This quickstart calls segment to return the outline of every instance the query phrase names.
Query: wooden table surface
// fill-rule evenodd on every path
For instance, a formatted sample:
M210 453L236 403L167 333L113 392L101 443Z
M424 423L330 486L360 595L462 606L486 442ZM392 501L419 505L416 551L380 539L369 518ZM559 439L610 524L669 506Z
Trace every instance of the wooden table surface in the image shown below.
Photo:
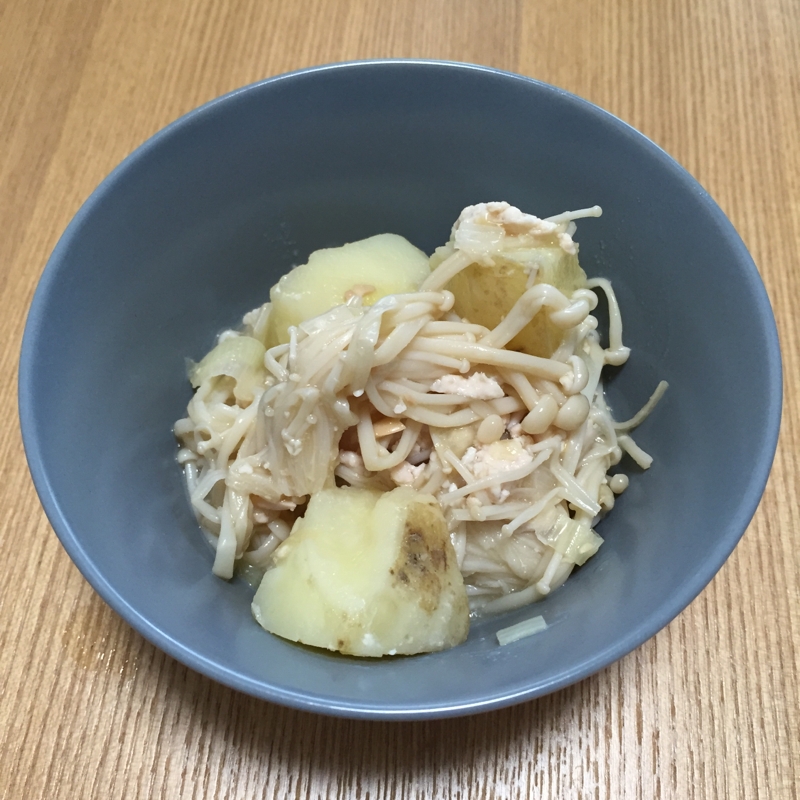
M797 798L800 769L800 521L796 497L800 372L796 303L800 285L800 3L789 0L311 0L1 0L0 19L0 365L7 378L0 390L0 534L5 567L0 574L0 790L2 798L414 798ZM95 186L123 157L166 123L221 93L259 79L307 65L370 57L427 57L475 62L523 73L573 91L620 116L665 148L710 191L745 239L763 276L776 311L784 358L786 392L781 443L765 497L745 537L723 569L696 601L661 633L621 661L571 688L518 707L468 718L426 723L370 723L321 717L257 701L201 677L156 650L104 605L70 562L44 517L25 465L16 412L16 368L25 315L40 273L61 232Z

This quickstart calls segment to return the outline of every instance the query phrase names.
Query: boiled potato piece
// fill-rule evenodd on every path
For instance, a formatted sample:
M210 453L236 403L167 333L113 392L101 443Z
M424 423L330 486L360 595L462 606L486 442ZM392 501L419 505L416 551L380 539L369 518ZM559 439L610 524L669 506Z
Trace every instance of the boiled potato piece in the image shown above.
M234 336L221 340L198 364L194 364L189 371L189 376L192 386L196 389L203 383L213 377L226 376L234 380L234 396L238 402L248 404L253 400L255 391L262 388L265 375L264 360L265 348L261 342L249 336Z
M585 285L586 275L579 265L577 255L566 253L558 244L511 252L508 257L494 257L494 265L472 264L455 276L445 287L454 293L455 299L454 311L471 322L493 328L503 319L525 290L531 266L538 267L535 283L547 283L553 285L568 297L577 289ZM550 357L562 340L563 332L551 323L545 311L537 315L506 347L541 357ZM432 258L433 266L442 260L442 254L436 255Z
M317 316L346 301L348 292L360 294L365 305L371 305L383 296L415 291L430 272L428 257L403 237L395 234L382 234L335 248L322 249L311 254L307 263L297 267L282 277L269 293L272 306L269 324L269 346L289 342L288 327Z
M467 596L441 510L434 498L403 486L386 493L347 487L322 490L311 497L305 516L297 520L288 539L276 550L273 567L266 572L251 606L256 620L267 630L289 640L357 656L411 654L440 650L460 644L467 638L469 623Z

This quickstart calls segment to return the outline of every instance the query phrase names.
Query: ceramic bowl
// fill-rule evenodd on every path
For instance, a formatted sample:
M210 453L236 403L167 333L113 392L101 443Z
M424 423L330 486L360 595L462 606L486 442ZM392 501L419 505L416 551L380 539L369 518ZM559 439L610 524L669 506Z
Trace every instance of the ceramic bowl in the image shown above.
M475 66L440 62L379 61L324 66L273 78L218 98L175 122L134 151L92 194L70 224L50 258L30 309L20 363L19 402L27 459L46 513L69 556L104 600L141 634L179 661L229 686L273 702L329 714L370 718L429 718L477 712L528 700L580 680L615 661L654 635L699 594L735 547L758 505L774 454L781 410L781 364L773 313L756 267L732 225L704 189L659 147L615 117L578 97L528 78ZM662 378L670 383L668 394L635 436L656 461L647 473L630 468L631 486L598 530L606 541L598 554L537 607L474 623L467 643L448 651L408 658L357 660L291 644L264 632L250 616L253 589L243 581L224 582L211 574L212 554L188 505L171 429L190 399L185 359L200 359L219 333L264 300L278 277L317 249L385 232L399 233L427 252L446 241L462 206L499 199L541 216L599 203L605 214L578 224L581 261L587 273L612 279L622 308L630 360L609 379L607 394L619 419L635 412ZM535 613L545 616L548 630L511 645L498 647L495 631Z

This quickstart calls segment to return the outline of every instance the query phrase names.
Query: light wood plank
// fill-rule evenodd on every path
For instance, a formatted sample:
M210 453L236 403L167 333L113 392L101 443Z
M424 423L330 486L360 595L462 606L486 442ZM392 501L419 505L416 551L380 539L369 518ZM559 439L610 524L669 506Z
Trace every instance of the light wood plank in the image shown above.
M8 0L0 6L0 206L0 366L9 377L0 391L0 539L7 564L0 577L0 798L22 798L394 798L797 798L800 779L800 513L797 505L800 323L794 307L800 284L800 8L793 0L668 0L664 2L551 0L395 0L313 0L296 4L243 0L55 0ZM389 56L441 58L488 64L548 81L597 102L647 134L693 172L729 215L751 250L774 304L785 360L785 412L780 447L764 500L741 545L701 597L660 634L626 658L584 682L534 702L477 717L426 723L370 723L324 718L256 701L191 672L153 648L104 605L72 566L43 515L25 467L16 414L16 365L27 306L48 255L80 203L121 159L156 130L202 102L257 79L314 63Z

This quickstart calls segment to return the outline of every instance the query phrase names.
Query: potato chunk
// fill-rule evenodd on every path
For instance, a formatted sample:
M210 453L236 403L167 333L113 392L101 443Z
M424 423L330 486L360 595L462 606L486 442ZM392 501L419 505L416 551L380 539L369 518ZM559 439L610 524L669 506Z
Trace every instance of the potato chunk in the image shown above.
M497 257L493 265L472 264L454 277L446 287L455 295L454 311L471 322L493 328L502 321L525 290L531 263L538 268L535 283L545 283L553 285L568 297L577 289L585 286L586 276L580 266L576 255L565 252L558 246L543 246L529 250L516 259ZM546 313L540 313L506 346L511 349L542 357L550 357L562 340L564 332L551 323Z
M401 236L393 234L382 234L335 248L322 249L311 254L307 263L297 267L282 277L269 293L272 306L269 325L269 346L289 342L288 327L317 316L346 301L350 292L361 295L364 305L371 305L383 296L415 291L430 272L429 262L426 255Z
M454 312L471 322L493 329L503 320L527 288L534 284L550 284L569 298L575 290L585 286L586 276L578 262L578 247L572 238L567 220L543 219L524 213L505 202L489 202L466 207L454 225L448 243L438 248L431 257L431 267L434 272L457 251L473 262L450 278L446 286L455 296ZM540 312L506 345L511 349L542 357L549 357L563 340L563 331L551 323L548 313ZM600 215L599 207L580 211L580 215Z
M465 641L470 624L466 593L442 512L434 498L403 486L386 493L348 487L318 491L310 500L305 516L296 522L289 538L276 550L273 567L264 575L251 607L257 622L269 631L289 640L358 656L409 654L441 650Z

